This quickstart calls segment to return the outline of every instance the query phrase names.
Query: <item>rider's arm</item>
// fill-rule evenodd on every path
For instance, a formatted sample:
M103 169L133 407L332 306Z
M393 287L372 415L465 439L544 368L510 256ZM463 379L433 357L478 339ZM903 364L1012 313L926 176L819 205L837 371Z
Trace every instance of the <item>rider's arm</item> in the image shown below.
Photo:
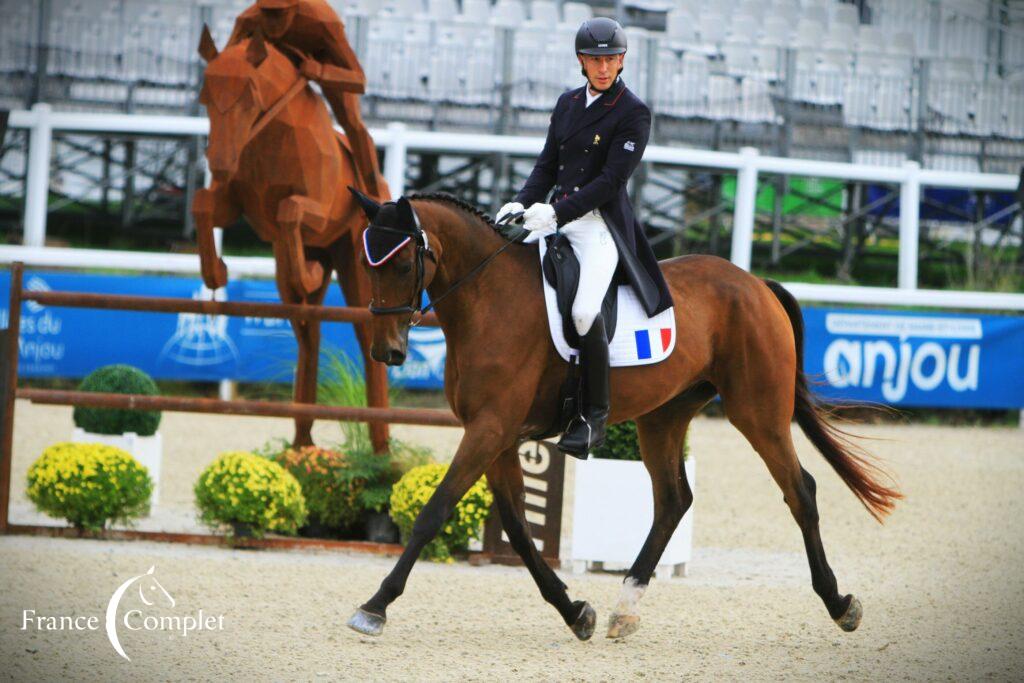
M619 125L611 141L604 167L600 175L569 196L553 204L558 224L560 226L572 221L597 208L619 193L640 162L650 134L651 118L650 111L646 105L640 104L631 118Z
M543 201L555 183L557 176L558 146L554 133L555 126L554 122L564 99L564 95L559 100L552 115L544 146L536 162L535 166L520 192L516 196L513 201L520 203L527 208L535 203Z
M317 56L323 64L324 79L330 85L341 82L360 83L363 87L356 92L365 92L366 77L357 57L346 39L344 32L344 26L340 20L321 25L323 50ZM346 90L353 91L347 87Z
M312 73L312 66L303 68L302 73L322 86L329 89L334 88L347 92L364 93L366 82L362 72L344 68L329 64L315 62L317 74Z

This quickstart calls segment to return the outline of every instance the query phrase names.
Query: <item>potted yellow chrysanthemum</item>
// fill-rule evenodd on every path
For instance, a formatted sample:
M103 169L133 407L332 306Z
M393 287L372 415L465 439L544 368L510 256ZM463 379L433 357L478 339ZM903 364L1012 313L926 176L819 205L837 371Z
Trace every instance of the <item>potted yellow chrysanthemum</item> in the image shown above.
M203 522L213 527L230 526L234 537L262 536L267 531L293 535L306 522L307 512L300 485L296 478L277 463L248 452L235 451L222 454L202 472L194 487L197 505Z

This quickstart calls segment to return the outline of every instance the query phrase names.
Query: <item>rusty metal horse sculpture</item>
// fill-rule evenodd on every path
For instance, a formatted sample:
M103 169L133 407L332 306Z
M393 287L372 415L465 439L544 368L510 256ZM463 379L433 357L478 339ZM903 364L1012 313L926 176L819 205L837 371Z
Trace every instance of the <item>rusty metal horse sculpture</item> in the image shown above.
M388 605L402 594L409 572L427 542L435 536L471 484L486 473L506 534L547 599L579 639L588 639L595 629L596 613L586 602L570 600L565 587L534 547L525 516L523 476L517 451L522 439L545 430L558 408L559 387L568 369L550 340L542 290L541 269L535 247L509 244L485 215L453 197L434 194L382 204L361 198L371 223L368 233L407 235L387 260L371 264L364 255L373 287L373 358L397 365L405 358L409 325L417 313L422 286L429 292L447 341L445 395L466 431L445 477L419 515L403 553L374 596L357 610L348 625L365 635L382 633ZM637 604L675 528L694 499L681 462L685 436L692 417L717 394L729 420L742 432L767 465L803 535L814 587L834 621L847 632L856 629L862 616L858 599L839 593L819 535L814 479L799 464L790 431L793 419L873 516L880 521L900 496L866 454L857 451L827 421L811 395L802 371L803 321L797 301L779 284L758 278L717 257L693 255L660 263L673 297L679 342L669 357L659 364L611 369L611 422L636 419L643 462L652 478L655 519L646 541L625 579L620 598L609 619L608 637L623 637L639 628ZM505 252L483 269L478 267L505 247Z
M260 237L273 244L278 292L284 303L321 304L329 286L332 270L336 271L347 303L365 306L369 300L369 279L356 265L356 254L364 221L358 205L344 187L358 182L346 137L334 130L327 110L290 58L262 38L261 33L219 52L205 26L198 51L207 64L200 100L208 109L210 128L207 156L213 180L210 186L197 192L192 209L196 226L203 281L213 290L227 283L226 265L214 250L213 226L228 226L243 214ZM294 398L296 402L316 403L320 322L291 320L299 346ZM355 326L366 362L370 405L387 405L386 367L369 361L370 332L365 324ZM295 445L310 445L311 418L296 418ZM386 424L373 424L370 430L375 449L382 450L387 442ZM364 84L354 80L347 86L360 91Z

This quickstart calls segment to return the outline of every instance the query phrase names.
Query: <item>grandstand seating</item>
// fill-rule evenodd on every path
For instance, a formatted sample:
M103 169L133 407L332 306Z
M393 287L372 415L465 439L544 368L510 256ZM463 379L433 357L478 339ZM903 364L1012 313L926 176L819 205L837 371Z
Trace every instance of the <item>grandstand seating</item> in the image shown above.
M797 107L834 112L845 125L877 131L910 132L920 128L941 135L1024 139L1024 3L1014 3L1000 27L991 21L986 0L869 0L864 17L856 5L832 0L665 0L664 30L628 29L632 49L624 73L631 87L650 100L659 114L673 118L780 124L781 102L788 94ZM544 0L351 0L331 0L344 18L369 79L369 95L386 100L482 107L500 103L504 58L502 32L512 32L510 97L513 107L540 112L549 109L557 93L580 82L570 44L578 23L593 15L593 3ZM127 84L137 105L171 109L189 105L199 72L195 48L201 18L206 16L220 46L228 38L235 16L250 3L242 0L192 0L183 3L130 0L53 0L46 76L68 81L69 106L118 101ZM29 73L35 63L36 3L0 0L0 73ZM999 34L1000 55L990 44L995 31ZM0 94L9 103L13 94L3 89ZM659 3L640 2L649 11Z

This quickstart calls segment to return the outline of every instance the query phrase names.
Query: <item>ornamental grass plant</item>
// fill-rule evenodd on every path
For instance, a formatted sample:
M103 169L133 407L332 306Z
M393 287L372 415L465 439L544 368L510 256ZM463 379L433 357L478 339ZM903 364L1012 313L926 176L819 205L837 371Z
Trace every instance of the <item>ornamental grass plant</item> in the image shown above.
M260 537L267 531L293 535L307 520L307 510L300 484L294 476L277 463L249 452L231 451L222 454L200 474L194 489L201 520L211 527L230 525L235 536L247 533Z
M101 530L111 522L127 523L146 514L153 486L148 470L129 454L118 448L101 444L57 443L47 448L30 467L27 474L27 495L39 510L52 517L63 518L79 530Z
M466 550L470 539L480 539L493 499L485 478L480 478L456 506L450 518L446 520L439 534L422 550L421 557L435 561L452 562L451 552ZM434 463L418 466L410 470L394 485L390 499L390 516L399 528L403 544L407 543L416 518L447 472L448 465Z

